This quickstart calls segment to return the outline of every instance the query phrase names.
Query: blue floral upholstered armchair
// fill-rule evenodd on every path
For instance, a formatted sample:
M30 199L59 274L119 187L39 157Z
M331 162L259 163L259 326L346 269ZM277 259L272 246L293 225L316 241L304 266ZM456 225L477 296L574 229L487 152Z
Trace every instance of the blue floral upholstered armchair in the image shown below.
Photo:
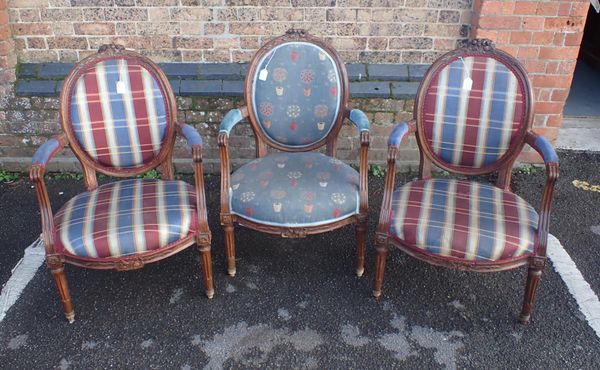
M54 278L68 322L74 322L74 311L64 271L64 262L87 268L126 270L141 268L147 263L161 260L196 243L200 253L206 294L210 299L214 294L210 251L211 235L207 222L202 163L202 139L193 127L175 122L177 115L173 93L166 77L155 63L140 54L126 50L120 45L103 45L98 53L79 62L66 79L61 95L61 124L64 132L42 145L33 157L30 178L35 186L42 216L42 236L46 253L46 263ZM68 144L82 165L87 191L71 198L54 216L43 177L50 159ZM196 187L174 179L172 156L177 131L187 140L193 156ZM160 166L163 180L137 178L113 182L98 186L96 172L116 177L134 177Z
M336 229L351 223L356 225L357 252L356 273L361 277L364 271L365 239L368 203L367 173L368 168L369 122L363 111L346 108L349 94L347 72L336 51L319 39L299 30L291 30L263 45L251 62L245 83L244 95L247 106L230 111L221 123L218 141L221 159L221 223L224 230L228 273L232 276L236 274L235 254L234 223L262 232L296 238ZM257 158L231 173L228 151L228 139L233 127L245 118L249 119L255 137ZM335 157L337 137L345 118L350 120L360 131L360 167L358 172ZM311 151L326 146L325 154Z
M389 138L388 165L382 206L376 234L377 258L374 285L374 296L381 296L386 259L389 247L395 246L413 257L432 264L462 270L481 272L501 271L527 265L529 269L520 319L524 323L529 322L535 295L545 264L549 222L554 186L559 174L559 160L550 142L530 130L533 116L533 101L530 83L524 69L515 58L495 48L490 40L470 40L461 47L442 56L428 70L420 86L414 109L415 122L397 124ZM545 162L547 177L539 213L523 199L512 192L510 186L513 166L525 143L537 151ZM415 131L421 155L419 177L394 191L395 159L401 142L411 131ZM465 179L431 178L432 165L461 176L484 175L496 172L498 176L495 186Z

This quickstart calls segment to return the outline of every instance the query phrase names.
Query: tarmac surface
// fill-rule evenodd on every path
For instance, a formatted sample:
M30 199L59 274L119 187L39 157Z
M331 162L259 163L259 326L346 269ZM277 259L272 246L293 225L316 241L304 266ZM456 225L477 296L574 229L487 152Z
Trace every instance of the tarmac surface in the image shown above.
M545 268L530 326L518 323L527 268L492 274L465 273L429 266L398 251L391 252L387 265L383 297L379 302L371 296L374 258L373 235L381 201L383 179L371 178L369 238L365 277L358 279L354 274L355 241L352 227L302 239L281 239L237 227L237 276L233 279L226 275L222 233L218 223L218 176L207 177L209 218L213 235L213 264L216 293L211 301L204 296L198 255L194 248L139 270L124 272L87 270L71 266L66 267L77 319L71 326L65 319L52 278L42 266L0 325L0 367L9 369L54 368L68 369L107 368L302 368L309 369L332 368L597 368L600 363L600 343L551 263ZM600 185L600 154L561 151L561 178L557 185L550 232L559 239L597 295L600 291L600 278L597 267L600 260L600 193L573 186L573 179ZM36 197L28 181L0 185L0 278L4 284L24 251L41 233ZM538 209L545 178L544 170L533 170L514 175L513 189ZM49 190L54 210L83 189L81 180L48 180ZM405 183L415 174L400 174L397 183Z

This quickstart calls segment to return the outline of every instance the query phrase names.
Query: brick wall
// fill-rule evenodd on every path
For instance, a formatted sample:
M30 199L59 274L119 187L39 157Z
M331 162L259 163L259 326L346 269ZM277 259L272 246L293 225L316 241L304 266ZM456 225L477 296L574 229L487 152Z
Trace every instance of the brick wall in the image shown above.
M454 47L457 39L466 37L471 16L472 0L8 0L10 21L20 62L78 61L102 44L116 42L141 51L158 61L238 62L248 61L261 44L271 36L282 34L291 27L303 28L315 35L327 38L347 62L430 63L441 53Z
M9 24L9 11L5 0L0 0L0 96L3 96L9 93L12 88L12 84L15 80L15 68L17 60L14 50L14 45ZM0 120L5 119L0 114Z
M0 168L26 171L31 163L31 158L38 147L50 137L61 131L59 119L59 97L23 97L9 96L0 99L0 113L6 117L6 123L0 126ZM209 97L177 97L179 120L194 125L204 138L205 171L219 173L219 155L217 143L218 128L221 120L228 110L243 105L242 98L226 97L219 98ZM406 120L412 117L413 100L400 99L362 98L354 98L349 101L351 106L364 110L371 121L371 146L369 153L370 164L386 164L387 152L387 138L393 126L392 122ZM230 138L230 145L233 151L232 161L234 166L242 164L255 157L255 147L250 123L244 122L235 127ZM338 158L357 164L359 156L358 150L360 146L357 130L349 124L345 124L340 134L338 142ZM416 140L412 136L401 149L401 170L416 170L418 166L418 154ZM65 149L50 162L49 171L80 171L79 165L69 149ZM183 140L179 140L176 146L174 163L178 171L190 172L192 168L191 155Z
M498 47L517 57L525 66L533 85L535 104L534 128L536 132L542 134L554 142L557 138L562 119L564 104L568 96L579 50L586 18L590 4L589 0L576 0L560 1L556 0L514 1L475 0L472 36L492 39ZM522 160L529 162L538 162L542 159L534 152L527 152L522 154Z

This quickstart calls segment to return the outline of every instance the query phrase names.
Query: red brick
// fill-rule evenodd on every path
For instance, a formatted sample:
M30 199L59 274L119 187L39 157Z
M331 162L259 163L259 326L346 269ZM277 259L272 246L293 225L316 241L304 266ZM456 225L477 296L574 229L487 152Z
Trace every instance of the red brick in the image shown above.
M544 22L544 29L549 30L565 31L574 30L579 31L583 29L584 23L584 18L580 17L559 17L555 18L546 18Z
M548 74L558 74L559 62L548 62L547 64L546 71L544 71Z
M542 46L551 44L553 40L554 36L554 32L550 31L544 31L542 32L534 32L533 35L533 44L539 45Z
M509 44L510 37L511 33L510 31L499 31L497 37L497 41L495 41L499 44Z
M527 60L525 63L526 70L530 73L541 73L545 72L546 64L547 63L543 61L533 60Z
M75 23L74 28L75 34L82 35L115 35L115 23Z
M502 14L508 15L512 15L514 14L515 2L516 1L502 1Z
M503 7L502 1L492 1L484 0L481 4L481 8L479 14L483 15L481 16L488 15L497 15L502 13L502 5Z
M17 36L30 35L48 35L52 33L51 28L49 23L29 23L25 24L12 24L12 31L13 35Z
M536 12L537 15L551 16L555 16L558 14L559 4L556 2L548 1L550 2L539 2L538 5Z
M533 131L539 135L543 136L552 142L556 141L555 140L558 136L559 128L557 127L535 127Z
M570 91L569 89L554 89L552 92L551 96L551 100L553 101L562 102L566 101Z
M560 64L558 71L559 74L566 74L570 75L574 72L576 64L576 61L562 61Z
M580 1L582 2L574 3L572 4L570 16L584 17L587 16L590 6L589 1Z
M548 117L546 124L547 127L560 127L562 122L562 115L560 114L558 115L552 115Z
M544 18L542 17L525 17L527 18L523 18L523 29L525 30L540 31L544 29Z
M544 59L550 59L569 60L576 59L578 55L579 49L578 47L542 47L540 49L539 58Z
M564 103L562 102L541 102L537 101L535 105L535 113L556 114L561 114L563 109Z
M552 76L538 75L532 77L533 85L537 87L543 87L564 88L569 88L571 84L571 76Z
M498 32L493 30L481 29L476 29L476 33L475 37L480 38L486 38L491 40L495 42L497 42L497 38Z
M537 2L531 1L518 1L515 3L514 14L519 15L534 15L536 14Z
M566 16L570 15L571 10L571 6L572 4L568 2L562 2L564 3L560 3L558 13L559 16Z
M535 46L529 47L525 47L523 46L518 48L518 51L517 56L520 58L537 58L539 53L539 47Z
M499 30L503 29L512 30L516 30L520 28L521 24L521 18L514 16L504 16L498 17L482 16L479 20L479 26L483 28L495 29Z
M525 31L523 32L512 31L511 34L510 38L510 42L514 44L530 44L532 39L532 32Z
M550 101L551 91L553 89L547 88L540 88L536 87L535 89L534 87L534 93L536 104L536 106L542 103L542 102L546 102Z
M564 44L566 46L577 46L581 45L583 34L582 32L579 32L575 33L570 33L565 35L565 39Z
M519 162L528 163L542 163L544 162L542 158L537 152L533 151L527 151L523 150L519 155L518 160Z
M564 46L565 36L565 34L563 33L556 33L554 37L553 44L553 45L558 46Z

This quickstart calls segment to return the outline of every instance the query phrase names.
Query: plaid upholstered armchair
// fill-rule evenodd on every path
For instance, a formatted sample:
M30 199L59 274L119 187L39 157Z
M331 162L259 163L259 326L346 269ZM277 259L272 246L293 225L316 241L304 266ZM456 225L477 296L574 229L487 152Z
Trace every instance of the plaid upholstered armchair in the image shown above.
M268 42L258 51L250 65L245 84L245 98L247 106L230 111L224 118L220 128L219 141L221 157L221 223L224 227L228 273L232 276L236 274L235 257L234 223L256 230L285 237L302 237L335 229L351 223L356 224L357 250L356 271L359 277L363 274L367 209L367 159L369 140L369 122L363 112L347 108L348 93L348 81L345 67L335 51L320 40L301 31L292 31ZM232 128L244 118L248 118L255 136L257 158L231 174L228 152L228 141ZM360 130L360 170L357 171L335 158L337 136L346 117ZM325 154L310 151L326 146ZM268 152L268 147L279 151Z
M536 291L545 263L549 220L554 184L558 177L558 158L551 145L546 139L530 131L533 114L533 101L531 87L525 71L516 59L498 49L488 40L472 40L462 47L443 56L432 65L423 79L415 103L416 135L421 155L419 178L394 191L395 159L401 140L415 129L415 124L399 123L389 137L388 169L382 207L376 234L377 256L374 296L381 296L388 247L395 246L412 256L431 264L462 270L485 272L501 271L525 265L529 266L521 319L526 324L529 320ZM547 178L539 214L524 200L510 190L512 166L526 143L540 154L546 164ZM497 172L498 178L495 185L461 179L431 178L432 164L452 173L462 175L479 175Z
M206 294L210 298L213 294L210 247L211 237L206 217L202 162L202 139L193 127L175 122L176 108L173 94L167 79L156 64L139 54L115 45L107 45L100 48L99 53L82 60L67 77L61 95L61 123L64 132L42 145L34 155L30 176L35 186L40 206L47 265L54 277L67 319L73 323L74 312L63 267L65 262L86 268L127 270L141 268L145 264L163 259L196 243L201 255ZM72 198L54 216L43 178L46 166L52 157L66 146L70 146L83 168L86 191ZM177 131L187 140L193 156L195 177L195 187L173 179L172 154ZM162 179L129 179L98 186L96 172L116 177L135 177L157 167L161 167Z

